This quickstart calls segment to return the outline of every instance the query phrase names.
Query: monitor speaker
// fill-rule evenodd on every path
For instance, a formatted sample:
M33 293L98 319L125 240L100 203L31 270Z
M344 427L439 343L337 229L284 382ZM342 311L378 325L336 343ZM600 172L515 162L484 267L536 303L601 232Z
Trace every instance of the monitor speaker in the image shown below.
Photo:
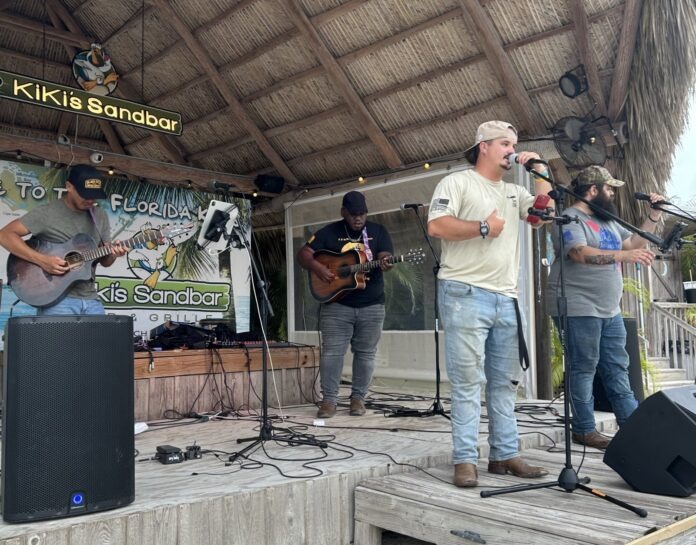
M684 387L668 389L654 394L643 401L614 437L605 452L604 462L617 472L631 487L638 491L654 494L686 497L696 492L696 384Z
M257 176L254 182L257 188L262 192L279 194L282 192L285 185L285 181L283 177L262 174Z
M71 516L116 508L134 501L134 418L133 327L132 318L125 316L90 316L40 316L11 318L6 322L5 337L2 428L2 516L6 522L22 522Z

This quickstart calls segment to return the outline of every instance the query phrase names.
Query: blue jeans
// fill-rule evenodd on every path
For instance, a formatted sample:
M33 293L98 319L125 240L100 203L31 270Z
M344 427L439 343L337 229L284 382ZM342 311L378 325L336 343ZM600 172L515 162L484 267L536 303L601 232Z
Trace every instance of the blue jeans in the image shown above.
M574 433L588 433L595 430L593 386L595 371L599 372L605 391L614 411L619 427L623 424L637 407L638 403L630 387L628 375L629 357L625 348L626 342L626 332L622 316L618 314L612 318L580 317L568 317L568 330L566 335L570 362L569 369L570 390L572 405L572 428Z
M72 297L65 297L57 303L51 306L37 309L37 315L41 316L56 315L104 315L105 311L103 305L99 300L91 299L83 299Z
M336 404L345 354L349 345L353 354L351 398L364 400L373 375L375 355L382 330L385 314L385 307L382 303L359 308L355 308L335 303L321 305L320 328L322 336L322 348L320 366L320 379L323 400Z
M481 407L481 391L485 383L491 461L504 461L518 456L518 430L514 412L517 391L522 372L519 360L517 328L517 319L512 298L456 281L448 280L438 280L439 306L444 328L447 372L452 388L452 404L453 464L476 463L478 458L478 438Z

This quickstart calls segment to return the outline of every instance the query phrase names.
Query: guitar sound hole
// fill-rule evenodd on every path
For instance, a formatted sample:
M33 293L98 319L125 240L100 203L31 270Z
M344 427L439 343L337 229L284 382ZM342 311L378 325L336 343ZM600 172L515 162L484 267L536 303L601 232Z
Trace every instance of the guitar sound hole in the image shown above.
M84 261L81 254L77 252L69 252L64 258L68 265L71 270L75 270L83 266Z
M337 275L342 278L344 278L350 275L350 267L348 266L341 266L337 268Z

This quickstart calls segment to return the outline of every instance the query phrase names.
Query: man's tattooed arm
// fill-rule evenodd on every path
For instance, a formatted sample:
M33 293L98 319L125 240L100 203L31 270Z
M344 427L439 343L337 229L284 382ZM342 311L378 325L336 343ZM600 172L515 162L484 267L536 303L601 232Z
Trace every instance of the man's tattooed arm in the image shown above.
M617 263L615 254L584 255L582 254L583 250L587 247L583 246L577 246L568 251L572 259L577 262L582 262L586 264L597 265L604 265Z

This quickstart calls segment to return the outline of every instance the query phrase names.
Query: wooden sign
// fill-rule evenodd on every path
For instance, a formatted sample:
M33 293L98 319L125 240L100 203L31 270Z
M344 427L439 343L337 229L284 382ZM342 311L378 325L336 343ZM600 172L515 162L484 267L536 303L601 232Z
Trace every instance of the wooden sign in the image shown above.
M180 135L182 131L181 113L174 112L108 96L100 96L81 90L5 71L0 70L0 97L77 114L86 115L110 121L129 124L140 128L169 134Z

